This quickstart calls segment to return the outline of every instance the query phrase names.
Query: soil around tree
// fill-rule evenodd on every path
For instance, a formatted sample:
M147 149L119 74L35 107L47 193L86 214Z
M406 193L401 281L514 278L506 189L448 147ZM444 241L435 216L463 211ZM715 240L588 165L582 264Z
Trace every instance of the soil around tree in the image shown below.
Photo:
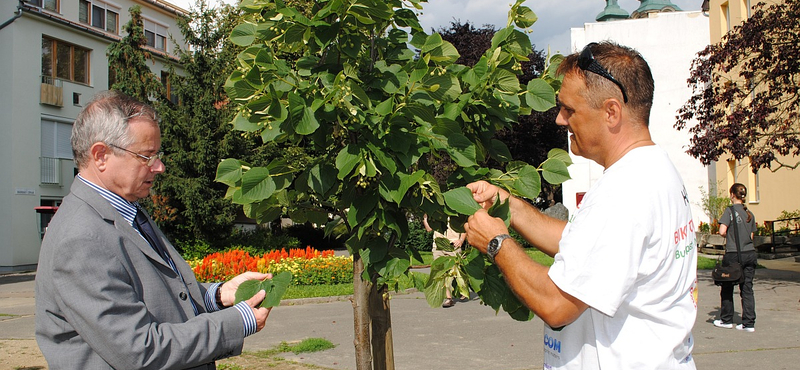
M0 341L0 369L29 370L43 370L48 369L47 363L38 347L35 339L6 339ZM223 360L217 362L217 368L221 370L253 370L260 369L283 370L326 370L326 368L308 364L303 364L285 360L280 354L264 356L258 353L244 352L242 355Z

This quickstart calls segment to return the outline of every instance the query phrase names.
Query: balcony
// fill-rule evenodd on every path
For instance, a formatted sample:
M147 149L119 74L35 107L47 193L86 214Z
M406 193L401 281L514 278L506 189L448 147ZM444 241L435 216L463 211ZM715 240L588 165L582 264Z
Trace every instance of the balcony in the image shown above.
M42 80L41 86L40 103L59 107L63 107L63 88L61 80L48 76L41 76Z
M41 184L46 185L61 185L61 160L58 158L42 157L40 158L41 180Z

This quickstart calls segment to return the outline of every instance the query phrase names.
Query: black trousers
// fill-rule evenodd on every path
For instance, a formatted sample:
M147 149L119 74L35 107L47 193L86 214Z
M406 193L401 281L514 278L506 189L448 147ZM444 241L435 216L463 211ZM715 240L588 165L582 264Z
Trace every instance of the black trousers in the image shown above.
M753 288L753 281L757 264L757 255L756 251L741 252L741 261L743 268L744 280L739 286L742 308L742 325L745 327L754 327L756 318L755 305L755 300ZM735 284L723 284L721 287L721 298L720 319L725 323L732 323L733 319L734 311L733 293ZM737 262L737 252L727 252L723 257L723 264L727 261Z

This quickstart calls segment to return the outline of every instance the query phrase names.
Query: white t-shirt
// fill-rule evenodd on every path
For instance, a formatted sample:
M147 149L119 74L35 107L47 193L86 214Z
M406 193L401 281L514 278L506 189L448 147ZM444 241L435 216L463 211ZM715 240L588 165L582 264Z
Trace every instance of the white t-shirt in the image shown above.
M545 325L544 338L544 369L637 369L696 369L691 354L694 342L691 332L697 314L697 253L694 224L686 191L679 175L665 152L658 145L635 148L606 170L597 183L587 192L574 217L564 230L549 276L560 289L587 304L589 308L577 320L560 330L554 330Z

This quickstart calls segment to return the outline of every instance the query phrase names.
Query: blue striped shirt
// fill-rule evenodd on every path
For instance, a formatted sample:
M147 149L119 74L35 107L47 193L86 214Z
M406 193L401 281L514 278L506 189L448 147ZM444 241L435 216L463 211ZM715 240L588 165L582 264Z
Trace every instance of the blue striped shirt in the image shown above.
M121 215L140 235L143 239L147 240L134 224L135 217L139 206L137 202L130 202L118 195L91 182L78 174L77 178L85 184L96 191L114 207ZM244 327L244 333L246 337L255 333L257 328L256 318L249 306L246 302L241 302L234 306L241 314ZM207 312L212 312L219 311L221 308L217 306L215 300L216 292L223 283L216 283L211 285L204 295L204 304ZM180 273L171 258L168 262L175 272ZM196 315L198 313L197 309L194 305L194 301L190 300Z

